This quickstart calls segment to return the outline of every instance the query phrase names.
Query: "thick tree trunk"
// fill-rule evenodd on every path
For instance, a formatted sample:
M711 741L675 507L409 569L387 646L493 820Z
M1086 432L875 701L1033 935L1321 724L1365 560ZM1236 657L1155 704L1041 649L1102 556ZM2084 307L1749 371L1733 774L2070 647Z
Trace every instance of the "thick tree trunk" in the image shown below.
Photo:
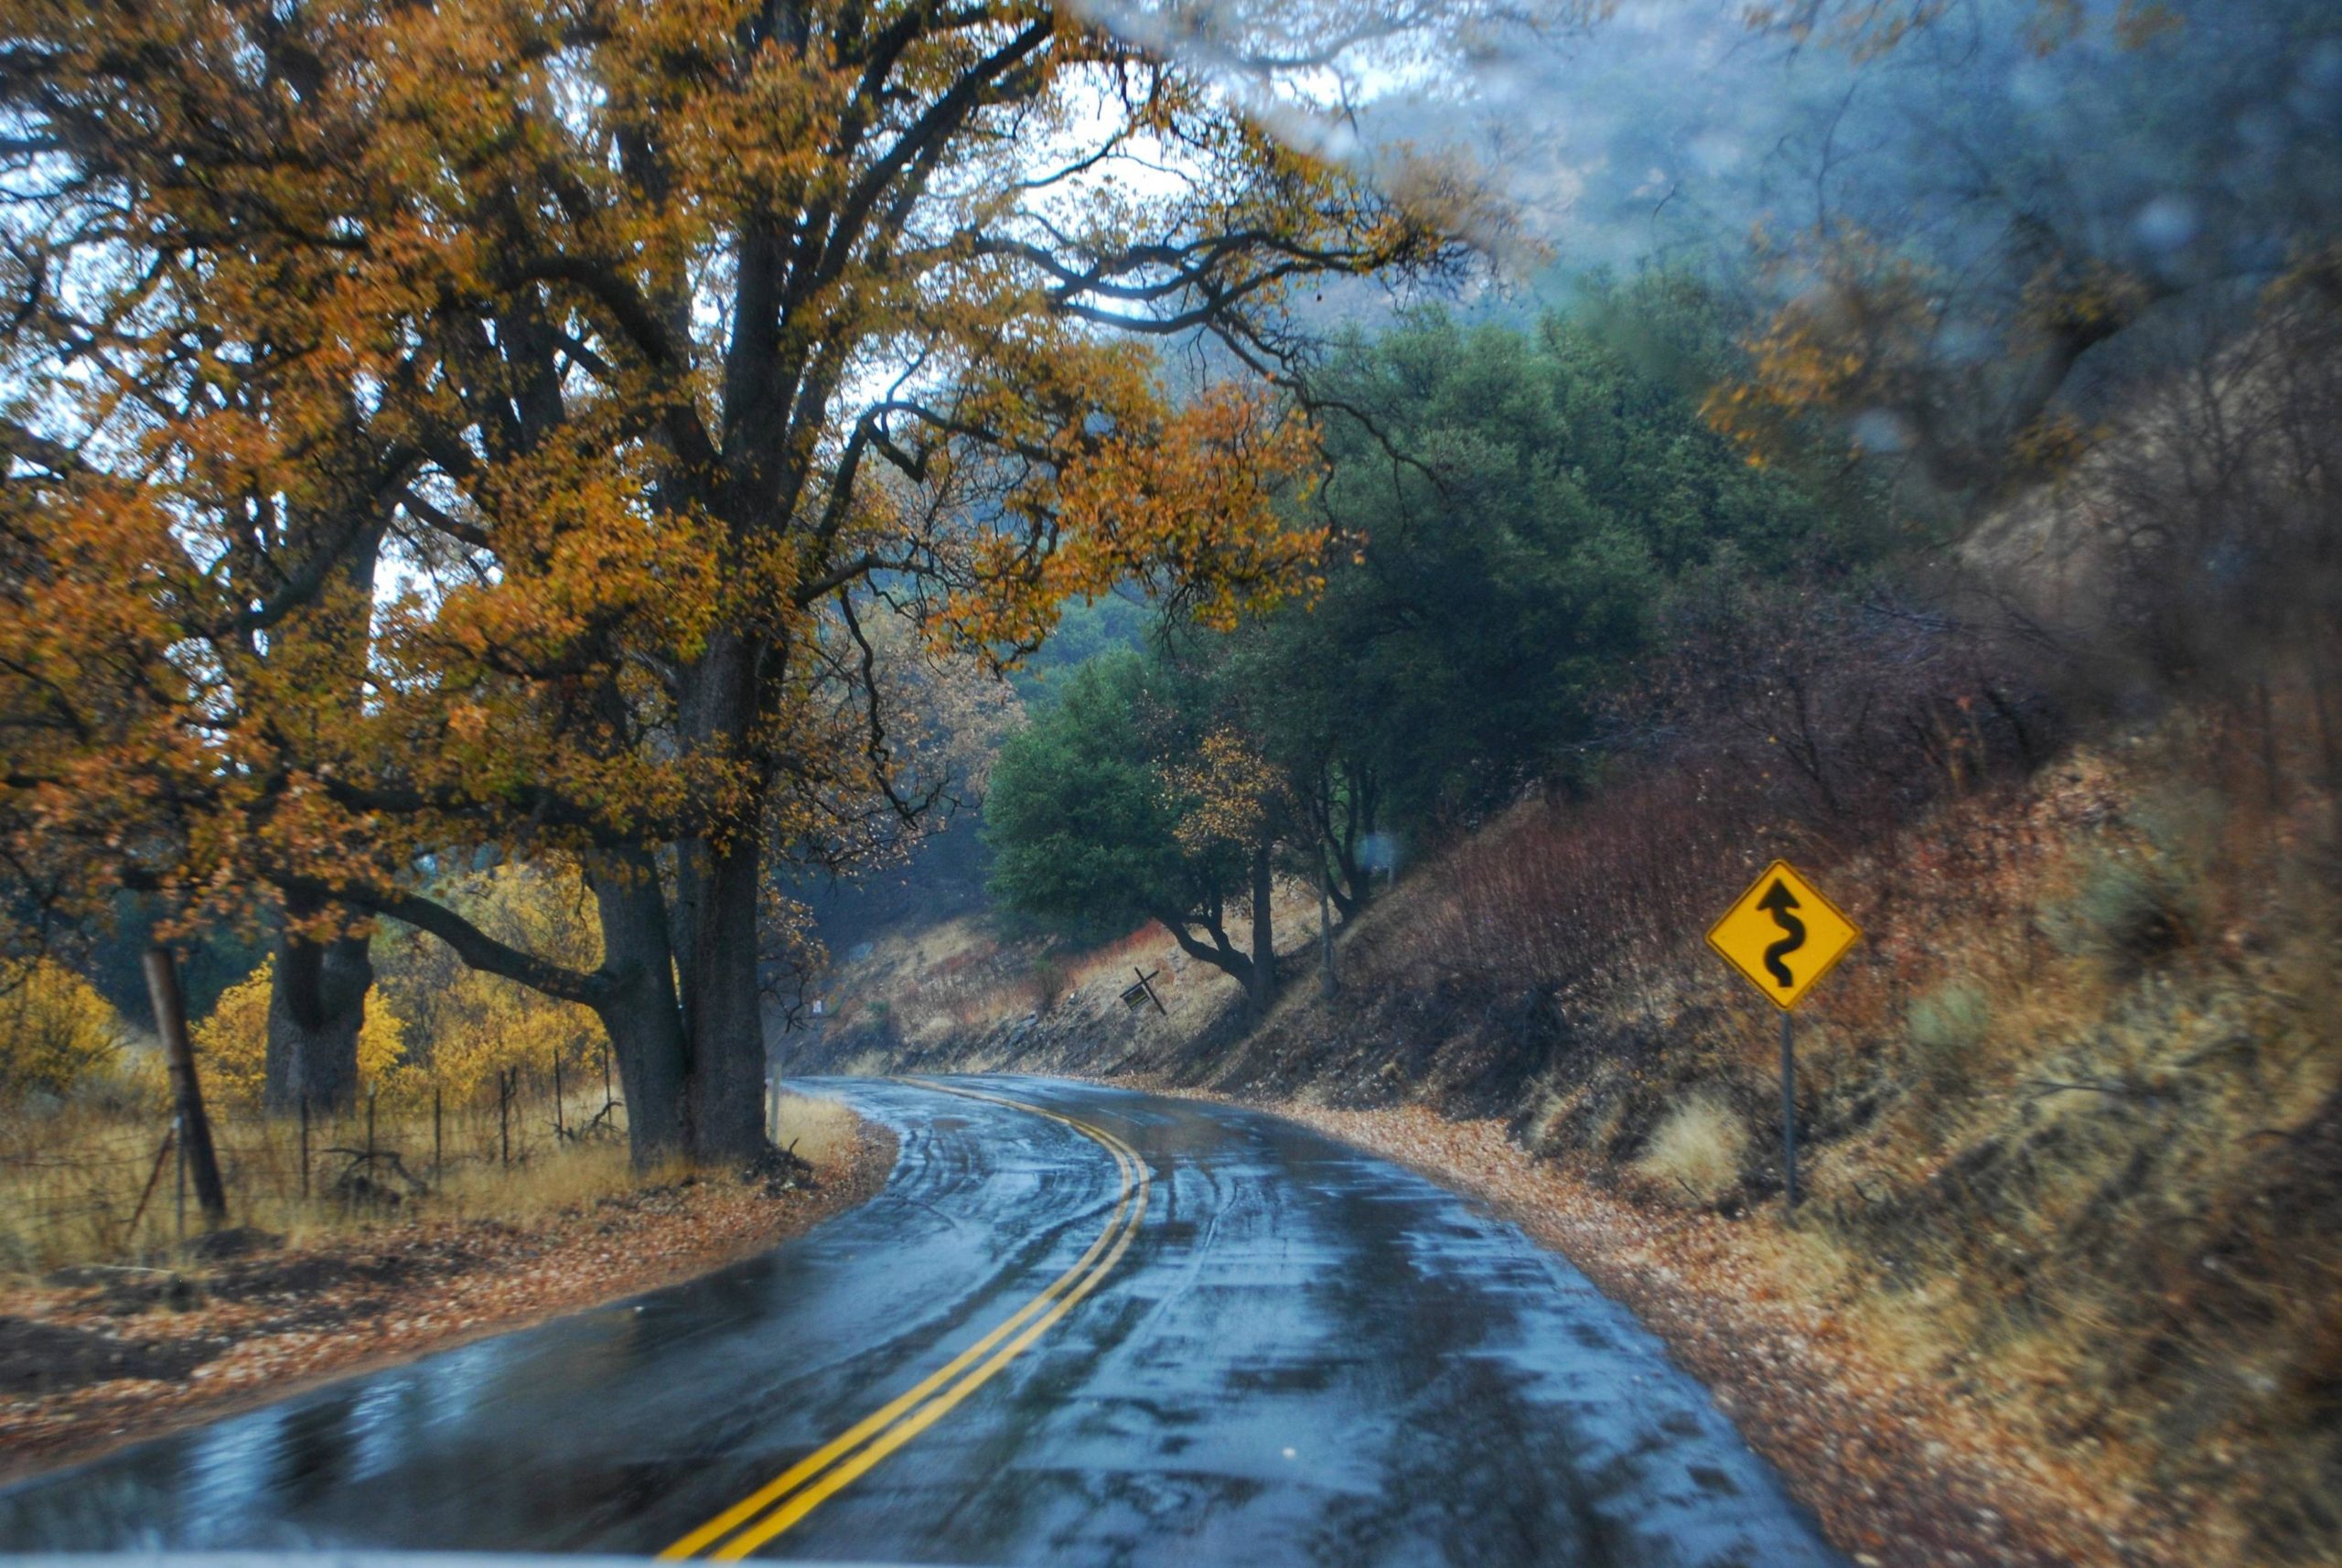
M687 901L692 881L680 854L671 845L657 855L657 864L663 869L664 886L673 890L673 903L662 902L662 908L673 910L667 923L673 972L681 978L678 1004L682 1027L687 1038L691 1028L689 978L694 972L692 920Z
M276 941L264 1062L263 1103L272 1112L291 1112L306 1103L312 1111L333 1112L351 1105L359 1090L358 1044L373 973L367 937L346 937L317 943L286 930ZM323 654L323 665L340 683L340 698L353 712L363 701L377 563L384 526L379 515L349 539L330 575L328 594L313 613L271 632L282 656ZM330 906L311 895L287 895L287 921L296 922L328 912ZM307 517L311 551L330 551L333 532L324 518ZM371 499L350 501L374 510Z
M150 947L145 958L145 968L158 1035L164 1043L176 1108L176 1133L208 1230L218 1230L228 1222L227 1201L200 1090L173 953L166 946Z
M698 869L683 880L691 906L691 968L685 973L690 1059L688 1110L692 1153L708 1162L754 1157L766 1144L763 1119L764 1044L758 972L759 845L752 839L720 848L703 843L689 847Z
M638 1165L650 1165L674 1153L699 1154L691 1111L694 1097L691 1042L679 1002L671 939L671 922L651 854L639 850L604 852L587 870L602 926L604 963L591 973L574 971L498 940L447 906L421 896L383 889L362 895L364 908L380 916L399 919L444 941L471 968L594 1010L608 1034L624 1079L631 1151ZM754 1087L748 1095L750 1121L757 1119Z
M606 854L589 872L601 925L607 987L592 1004L609 1037L618 1066L627 1114L631 1158L638 1169L649 1168L688 1148L688 1124L684 1104L690 1057L678 1000L665 902L651 855L639 850Z
M348 1108L354 1101L359 1087L358 1044L373 973L367 938L345 937L320 943L286 931L277 941L267 1018L263 1099L270 1112L291 1113L305 1104L312 1111L329 1112ZM317 906L288 898L288 914L316 914Z
M728 832L699 835L679 845L674 942L684 958L681 1000L689 1052L687 1106L690 1148L694 1157L710 1162L752 1157L766 1147L763 1085L765 1064L758 968L758 922L762 873L762 790L748 788L725 804ZM692 748L709 760L731 757L757 727L757 662L748 643L736 634L716 638L689 683L683 706L684 729Z
M1271 906L1273 892L1270 845L1264 839L1253 851L1251 883L1251 973L1247 983L1251 1007L1254 1019L1265 1017L1274 995L1276 960L1273 936Z

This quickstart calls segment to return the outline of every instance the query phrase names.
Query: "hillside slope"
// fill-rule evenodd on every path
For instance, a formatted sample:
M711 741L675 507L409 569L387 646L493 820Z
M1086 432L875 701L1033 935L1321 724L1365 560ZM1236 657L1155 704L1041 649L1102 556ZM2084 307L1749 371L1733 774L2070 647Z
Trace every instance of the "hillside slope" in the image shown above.
M2335 962L2342 929L2328 855L2313 848L2328 803L2311 790L2278 804L2252 786L2268 748L2306 733L2283 703L2266 737L2232 714L2174 709L2150 726L2077 747L2027 777L1971 786L1903 829L1850 848L1786 833L1726 853L1626 794L1586 809L1529 804L1418 872L1340 935L1341 993L1318 997L1307 929L1289 920L1285 995L1262 1027L1247 1029L1234 986L1134 940L1042 1006L1028 950L962 954L957 1002L907 1036L899 1006L874 1017L879 976L845 976L848 1013L801 1054L804 1067L1050 1071L1118 1077L1348 1112L1412 1105L1456 1120L1499 1119L1514 1144L1638 1224L1700 1239L1695 1254L1752 1271L1860 1356L1960 1402L2017 1458L2054 1466L2105 1521L2103 1560L2313 1563L2342 1551L2342 1028ZM1773 852L1792 855L1869 933L1800 1018L1799 1092L1807 1202L1792 1221L1781 1206L1774 1015L1702 944L1704 924ZM1132 961L1163 969L1167 1017L1121 1004ZM1623 896L1643 911L1624 934L1590 930L1584 917Z

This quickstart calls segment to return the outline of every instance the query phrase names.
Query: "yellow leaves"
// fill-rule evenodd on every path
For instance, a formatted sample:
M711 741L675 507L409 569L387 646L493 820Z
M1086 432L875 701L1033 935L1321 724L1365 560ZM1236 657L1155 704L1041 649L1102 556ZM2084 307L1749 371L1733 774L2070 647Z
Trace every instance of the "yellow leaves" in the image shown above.
M605 1037L598 1019L584 1006L554 1001L517 983L468 969L418 936L384 953L380 991L397 1004L411 1082L437 1086L452 1104L480 1093L502 1069L518 1069L532 1081L547 1080L557 1058L572 1082L582 1083L596 1063ZM590 972L601 963L601 942L591 897L574 868L507 865L457 880L437 893L497 940L568 968Z
M1066 599L1103 594L1133 575L1146 578L1205 624L1225 629L1239 614L1316 590L1324 531L1292 529L1284 521L1317 482L1319 451L1314 428L1256 389L1221 384L1174 407L1152 386L1119 380L1093 390L1115 414L1062 421L1049 435L1059 464L1022 489L1014 503L1048 520L1046 553L1033 551L1030 539L1002 532L976 542L976 585L953 596L944 619L949 635L967 642L1029 645L1047 634Z
M580 1081L604 1039L597 1021L584 1008L550 1000L514 983L465 970L435 1010L429 1060L419 1069L452 1100L462 1101L478 1095L501 1069L519 1069L532 1081L548 1077L557 1058L573 1081Z
M0 0L25 38L76 38L59 70L118 127L125 244L159 259L152 340L117 345L119 379L50 373L42 389L118 438L119 469L41 497L43 591L0 607L0 667L56 673L55 725L19 729L10 772L40 782L4 800L110 869L144 854L170 899L192 906L299 875L347 898L414 878L424 858L485 843L524 857L750 831L768 807L773 832L814 837L882 796L902 751L872 729L838 591L868 607L874 572L940 646L995 656L1038 641L1067 600L1142 582L1210 625L1316 586L1321 534L1291 525L1319 467L1314 432L1260 387L1172 394L1141 334L1209 300L1267 328L1291 275L1435 258L1469 215L1469 182L1425 164L1395 205L1328 161L1278 143L1210 81L1111 35L1071 8L1016 0L967 13L816 0L775 17L748 0L467 0L274 13L183 0L100 19L58 0ZM703 670L736 653L761 686L679 745ZM348 571L291 611L258 605L327 554ZM1180 166L1172 188L1114 178L1120 154ZM167 407L181 380L183 344L205 394ZM409 1056L433 1048L410 1015Z
M220 1103L243 1108L258 1106L264 1090L267 1016L273 984L273 960L268 960L243 980L225 989L210 1013L192 1029L192 1040L205 1093Z
M1259 843L1282 785L1278 771L1254 751L1238 731L1223 727L1210 732L1199 745L1194 762L1171 765L1166 771L1168 799L1181 811L1173 832L1181 847L1193 855L1219 845L1251 846Z
M818 933L818 923L811 907L786 894L769 879L759 889L757 918L762 954L768 964L777 961L785 972L801 977L818 974L828 969L829 954Z
M427 1105L435 1090L451 1104L465 1102L506 1069L519 1069L532 1081L549 1077L556 1056L574 1082L582 1083L594 1069L605 1036L590 1009L552 1000L513 983L469 970L435 944L413 936L377 944L378 984L369 993L357 1045L360 1093L407 1109ZM472 876L442 892L467 915L500 940L572 968L591 971L600 963L600 943L589 897L575 872L562 874L507 865ZM207 1091L237 1107L258 1107L264 1090L268 1014L274 978L272 958L229 989L192 1033Z
M224 990L210 1013L192 1028L192 1040L205 1094L216 1103L247 1111L259 1108L264 1096L269 1006L274 987L274 960L269 957L247 977ZM380 990L369 993L357 1044L360 1095L376 1094L387 1103L411 1104L428 1101L430 1077L406 1057L403 1023Z
M486 738L490 721L488 710L478 702L466 701L454 703L448 710L447 723L450 735L460 742L476 745Z
M1748 373L1710 389L1701 409L1709 425L1740 444L1753 466L1763 467L1793 440L1799 425L1817 416L1848 418L1874 410L1896 411L1910 398L1916 379L1928 362L1940 313L1928 277L1919 268L1856 232L1811 238L1813 284L1743 345L1748 356ZM1776 252L1769 265L1778 270L1794 263L1792 252Z
M89 1075L111 1067L122 1051L122 1027L112 1008L87 982L58 961L45 957L0 964L0 1095L12 1102L33 1091L62 1095Z

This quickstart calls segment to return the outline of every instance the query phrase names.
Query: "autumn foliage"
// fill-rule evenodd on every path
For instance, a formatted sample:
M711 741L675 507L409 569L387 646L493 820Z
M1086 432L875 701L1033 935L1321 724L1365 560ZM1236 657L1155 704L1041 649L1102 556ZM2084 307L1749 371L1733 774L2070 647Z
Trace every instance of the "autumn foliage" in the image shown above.
M92 1074L113 1065L123 1050L123 1032L113 1010L87 982L52 959L12 962L0 969L0 1102L13 1106L32 1093L63 1094Z
M85 913L125 886L196 917L282 917L270 1030L287 1063L342 1054L302 1080L345 1094L369 973L360 940L385 917L444 940L466 963L595 1012L618 1047L639 1151L753 1145L761 1062L759 902L768 845L843 862L872 807L912 815L924 797L877 671L876 624L898 618L928 646L1004 659L1046 637L1065 600L1136 579L1214 624L1305 585L1319 541L1280 519L1310 481L1315 435L1273 392L1291 347L1282 301L1311 274L1447 265L1448 243L1331 166L1278 145L1199 76L1052 5L631 0L255 8L199 0L125 10L7 0L0 79L6 116L7 482L0 489L0 699L7 736L0 832L41 897ZM579 867L604 939L590 961L495 930L440 891L439 870L477 854ZM1245 380L1174 393L1146 345L1212 335ZM1132 163L1172 165L1181 178L1123 184Z

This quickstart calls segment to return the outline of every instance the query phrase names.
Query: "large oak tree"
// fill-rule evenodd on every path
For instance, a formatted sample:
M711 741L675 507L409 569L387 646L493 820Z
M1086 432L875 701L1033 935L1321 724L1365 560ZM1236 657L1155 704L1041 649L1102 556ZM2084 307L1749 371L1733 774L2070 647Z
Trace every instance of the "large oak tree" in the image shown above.
M918 811L876 666L873 619L901 615L928 638L1002 655L1046 637L1061 602L1138 576L1212 619L1295 586L1316 542L1278 524L1278 492L1307 481L1310 434L1262 390L1291 368L1287 294L1315 274L1453 264L1440 231L1263 132L1218 81L1052 5L985 0L443 0L443 4L5 1L0 88L10 408L0 575L0 710L9 755L0 820L24 875L67 897L129 883L199 913L259 899L284 911L286 1049L332 1056L354 1040L365 922L389 916L442 938L470 964L596 1009L616 1042L639 1155L739 1155L759 1144L758 900L769 853L819 858L871 809ZM430 890L450 861L491 854L577 861L598 902L604 961L589 973L497 939ZM1259 381L1171 393L1146 344L1205 339Z

